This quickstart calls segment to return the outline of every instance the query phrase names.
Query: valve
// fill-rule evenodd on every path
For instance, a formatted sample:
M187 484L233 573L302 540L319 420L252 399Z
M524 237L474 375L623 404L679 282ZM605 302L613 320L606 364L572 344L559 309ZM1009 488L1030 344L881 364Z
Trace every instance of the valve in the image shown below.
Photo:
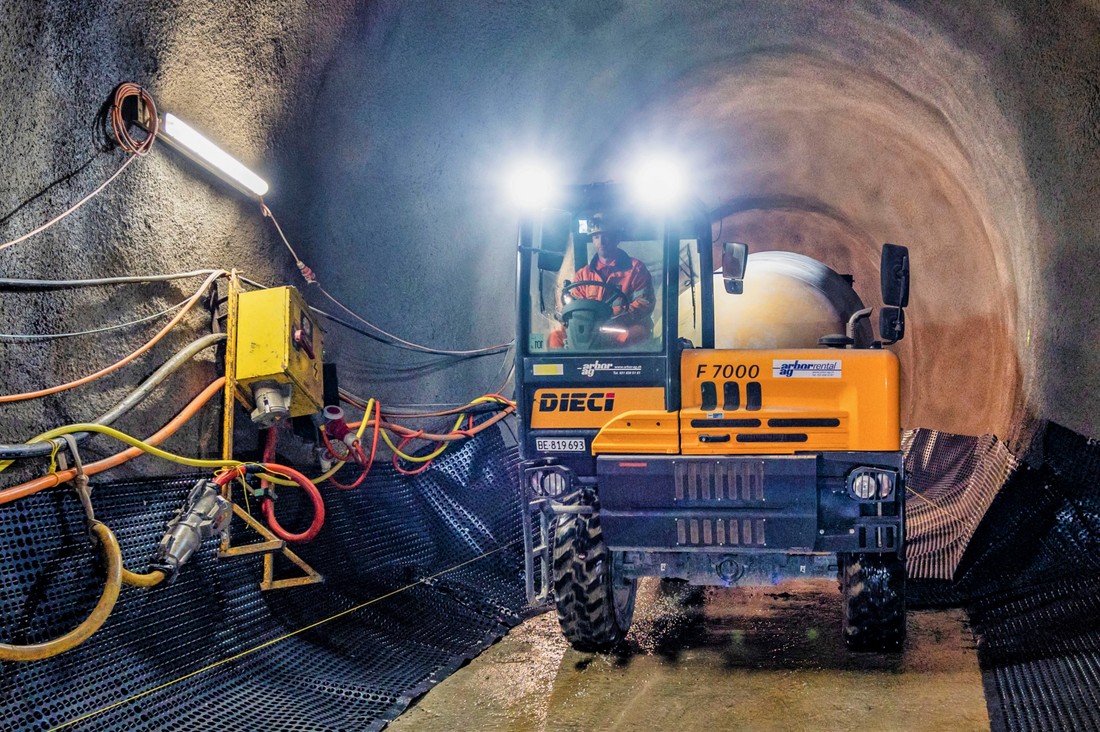
M201 545L203 540L212 536L223 534L228 527L232 517L232 506L221 494L221 487L212 480L200 480L191 491L180 510L169 522L166 531L157 548L154 558L150 564L151 569L163 571L169 582L174 581L181 568Z
M329 439L342 442L347 446L349 450L354 448L357 437L346 422L343 410L337 406L330 405L324 408L323 413L325 420L325 431Z

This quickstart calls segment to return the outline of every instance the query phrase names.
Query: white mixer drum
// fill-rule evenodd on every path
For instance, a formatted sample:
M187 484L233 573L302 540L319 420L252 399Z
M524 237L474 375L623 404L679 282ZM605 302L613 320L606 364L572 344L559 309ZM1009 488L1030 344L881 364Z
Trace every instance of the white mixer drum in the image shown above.
M858 295L843 276L813 258L789 252L763 252L750 254L745 271L744 290L739 296L726 293L720 272L714 275L715 305L715 348L744 349L807 348L818 347L818 339L823 336L844 333L847 321L851 314L864 307ZM682 294L679 308L681 332L691 325L690 291ZM871 339L870 323L864 318L856 332L858 345L866 345Z

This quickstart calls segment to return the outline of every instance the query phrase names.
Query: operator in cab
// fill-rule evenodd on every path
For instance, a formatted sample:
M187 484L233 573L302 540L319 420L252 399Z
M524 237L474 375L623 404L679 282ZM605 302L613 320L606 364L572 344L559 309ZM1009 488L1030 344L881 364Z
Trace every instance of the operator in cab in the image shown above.
M630 256L619 247L622 236L622 229L612 218L596 213L589 221L589 231L596 252L590 261L576 272L574 286L569 293L571 298L602 301L611 307L612 317L599 327L599 344L605 347L626 347L644 342L651 337L654 324L651 316L655 307L656 299L651 274L643 262ZM548 344L551 349L560 349L566 346L566 333L564 328L558 327L549 334Z

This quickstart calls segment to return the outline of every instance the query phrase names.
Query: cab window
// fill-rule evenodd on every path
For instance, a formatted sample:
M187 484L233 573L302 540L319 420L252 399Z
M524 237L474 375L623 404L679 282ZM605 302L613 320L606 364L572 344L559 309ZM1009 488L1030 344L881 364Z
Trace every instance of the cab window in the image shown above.
M532 266L528 290L530 321L528 352L533 354L568 353L653 353L663 350L662 328L664 268L662 241L622 236L606 260L600 257L589 235L573 232L569 237L560 261L536 254L536 266Z

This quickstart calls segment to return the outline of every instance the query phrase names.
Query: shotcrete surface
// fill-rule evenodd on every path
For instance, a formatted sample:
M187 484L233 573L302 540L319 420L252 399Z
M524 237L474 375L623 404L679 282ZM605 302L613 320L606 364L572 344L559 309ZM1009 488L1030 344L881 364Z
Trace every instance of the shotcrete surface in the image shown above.
M900 656L848 653L839 634L840 597L833 582L795 581L768 588L669 588L655 580L642 581L634 625L622 649L610 654L579 653L562 638L553 612L529 620L425 696L387 729L426 732L460 729L517 732L563 730L894 730L988 730L989 722L973 638L962 610L910 612L906 648Z

